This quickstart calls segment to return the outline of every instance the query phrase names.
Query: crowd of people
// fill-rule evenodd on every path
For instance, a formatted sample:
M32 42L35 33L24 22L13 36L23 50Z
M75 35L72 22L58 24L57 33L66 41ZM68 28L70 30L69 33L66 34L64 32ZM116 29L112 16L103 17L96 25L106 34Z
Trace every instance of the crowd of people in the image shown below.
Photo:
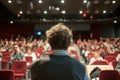
M84 62L84 64L89 65L98 60L100 60L108 62L109 61L105 60L105 57L110 55L111 54L118 53L118 55L116 58L117 61L120 61L120 38L109 39L99 39L101 40L93 39L79 39L75 41L76 40L72 39L72 32L66 26L62 24L58 24L46 32L46 40L41 39L43 38L38 39L33 37L32 35L27 38L25 38L19 35L14 39L12 38L8 40L9 39L1 39L0 42L0 61L4 59L3 53L6 54L4 53L10 54L10 58L8 67L10 70L12 63L16 60L25 60L26 55L27 56L31 56L32 57L32 61L35 62L37 62L32 65L32 80L36 80L34 74L35 73L37 74L35 67L38 66L38 67L43 65L46 66L46 64L43 63L37 64L42 61L36 61L44 55L50 55L51 61L46 61L48 66L53 67L53 63L55 63L57 67L60 64L64 64L66 68L67 69L71 67L72 68L74 68L74 71L78 70L77 72L81 75L79 76L76 72L72 75L76 75L83 80L83 75L85 79L85 70L86 70L81 63L77 63L80 62ZM55 69L51 68L54 71L60 72L57 74L61 73L60 70L59 71ZM65 61L70 63L65 65L63 60L65 60ZM48 72L45 73L52 76L53 76L48 70ZM82 70L77 67L78 66L84 69L81 71ZM63 69L62 70L65 68L58 67L58 69ZM42 76L40 77L39 76L39 73L37 77L41 78L43 78ZM53 61L52 60L58 61L57 63ZM40 74L43 74L46 70L41 73ZM59 58L55 58L55 56L57 57ZM75 62L75 64L73 63L71 62ZM38 68L38 70L42 70L40 69ZM40 68L44 69L43 67ZM68 79L70 77L69 75ZM58 59L61 58L60 60ZM1 67L1 62L0 65ZM70 73L65 73L68 74ZM64 79L64 74L63 77ZM69 65L69 67L67 66ZM63 65L62 67L64 67ZM47 69L49 70L49 68ZM54 78L56 78L55 76ZM66 78L67 80L67 77Z
M94 39L90 40L86 40L84 39L83 41L80 39L77 40L77 44L80 50L81 55L84 57L85 62L90 64L91 63L95 60L104 60L104 58L110 54L113 54L117 52L120 53L120 38L108 39L110 38L106 39L102 39L98 40ZM116 59L117 61L119 57L117 57Z
M93 39L85 39L81 40L83 39L78 39L77 41L71 40L71 43L68 48L67 51L69 55L70 56L80 61L84 61L85 63L90 64L95 60L100 59L100 60L104 60L104 57L110 54L112 54L116 52L119 52L120 50L120 38L116 38L112 39L99 39L101 40ZM1 38L0 43L0 59L1 61L3 57L2 56L2 52L7 52L12 53L11 58L10 57L11 63L13 60L25 60L25 56L31 56L34 62L37 58L38 58L43 54L50 54L52 53L52 49L47 40L32 38L29 36L29 38L24 38L21 36L19 36L14 39L10 39L9 41L8 39L2 40ZM20 57L17 59L18 58L14 58L18 56L16 55L17 56L13 55L17 53L19 53L23 55L20 59ZM116 60L118 61L120 58L120 57L117 57Z

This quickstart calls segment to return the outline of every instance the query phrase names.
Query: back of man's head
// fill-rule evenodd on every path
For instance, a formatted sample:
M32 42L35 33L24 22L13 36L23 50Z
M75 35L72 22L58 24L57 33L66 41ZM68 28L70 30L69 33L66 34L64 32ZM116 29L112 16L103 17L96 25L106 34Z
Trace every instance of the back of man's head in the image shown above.
M61 23L58 23L58 24L52 27L48 30L47 29L46 35L47 39L53 50L56 49L61 49L66 50L68 47L71 41L72 37L72 31L65 25Z

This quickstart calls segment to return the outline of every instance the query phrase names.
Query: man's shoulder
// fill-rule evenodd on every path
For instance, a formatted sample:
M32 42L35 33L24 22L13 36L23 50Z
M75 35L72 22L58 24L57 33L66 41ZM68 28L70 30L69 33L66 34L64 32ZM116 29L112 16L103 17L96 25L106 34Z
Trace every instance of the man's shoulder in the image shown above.
M54 57L56 61L57 59L57 58L59 59L58 63L60 61L64 63L67 63L71 65L82 65L82 63L76 59L69 56L60 56L56 57L57 56ZM61 57L62 58L59 58L57 57Z
M64 56L50 55L44 55L46 56L42 56L35 61L34 61L32 65L39 65L47 63L52 63L57 62L58 64L62 62L63 63L67 63L73 65L83 65L80 63L81 62L77 60L68 56Z
M42 64L47 62L50 61L50 57L48 55L46 56L42 56L36 60L32 63L32 66Z

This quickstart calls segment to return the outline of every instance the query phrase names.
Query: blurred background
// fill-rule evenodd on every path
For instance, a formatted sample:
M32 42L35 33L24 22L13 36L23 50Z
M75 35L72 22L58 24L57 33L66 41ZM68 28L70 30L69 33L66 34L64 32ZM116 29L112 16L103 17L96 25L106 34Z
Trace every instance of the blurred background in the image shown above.
M93 38L97 39L104 38L113 38L120 37L120 0L0 0L0 38L10 38L13 36L21 35L25 37L29 35L35 35L36 37L40 37L45 38L45 31L51 27L52 26L60 22L65 24L71 28L73 30L74 38L75 39L77 40L79 38L86 39Z

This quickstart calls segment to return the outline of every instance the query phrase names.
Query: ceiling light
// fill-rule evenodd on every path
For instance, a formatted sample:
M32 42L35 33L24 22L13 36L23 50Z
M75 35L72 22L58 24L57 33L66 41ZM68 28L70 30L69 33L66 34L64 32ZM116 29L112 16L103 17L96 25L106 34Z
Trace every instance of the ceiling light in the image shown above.
M65 3L65 1L63 0L61 0L61 3Z
M41 31L37 31L35 32L37 36L39 36L43 33Z
M12 3L12 1L10 0L8 0L8 3Z
M112 2L113 4L117 2L114 0Z
M90 19L93 19L93 16L90 16Z
M79 11L80 14L84 13L82 12L84 11Z
M61 9L58 7L56 7L55 10L59 11Z
M19 13L18 12L17 17L20 17L22 15Z
M23 14L23 11L18 12L21 14Z
M42 3L42 0L37 1L40 3Z
M51 8L53 7L49 6L49 10L53 9Z
M114 19L114 23L117 23L116 19L115 21Z
M47 21L46 18L41 19L44 21Z
M44 11L44 14L47 14L47 11Z
M63 14L65 14L67 12L64 10L60 12Z
M83 13L83 17L86 17L88 15L85 13Z
M54 10L56 8L53 6L51 6L51 9Z
M13 24L13 21L11 19L10 23Z
M103 10L103 13L106 13L106 10Z
M83 3L87 3L87 0L84 0Z

